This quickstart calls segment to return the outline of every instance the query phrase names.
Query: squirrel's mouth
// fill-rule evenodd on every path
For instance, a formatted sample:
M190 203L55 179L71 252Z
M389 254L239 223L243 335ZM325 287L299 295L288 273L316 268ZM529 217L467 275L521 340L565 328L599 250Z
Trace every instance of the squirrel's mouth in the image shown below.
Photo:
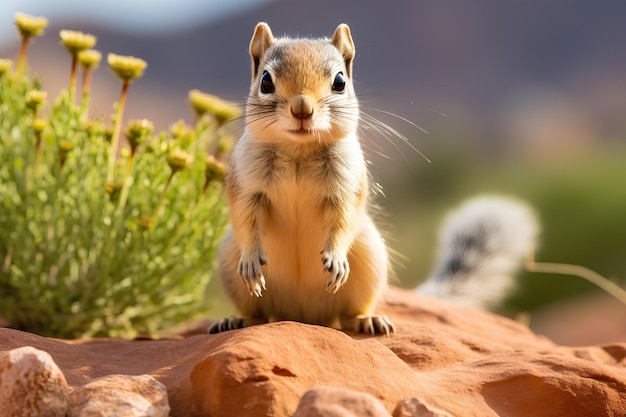
M301 136L304 136L313 134L315 132L311 129L299 128L300 129L293 130L289 130L290 133Z

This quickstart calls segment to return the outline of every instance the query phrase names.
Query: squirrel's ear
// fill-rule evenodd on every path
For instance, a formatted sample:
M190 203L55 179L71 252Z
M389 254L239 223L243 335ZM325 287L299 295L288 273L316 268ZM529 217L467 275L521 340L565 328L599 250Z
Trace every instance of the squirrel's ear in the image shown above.
M347 24L340 24L336 29L332 38L332 43L340 52L343 56L347 72L347 76L351 78L352 76L352 63L355 56L355 47L351 35L349 27Z
M265 52L274 41L274 37L268 24L264 22L259 22L256 26L254 33L249 46L249 52L252 59L252 72L253 78L256 77L259 67L260 62Z

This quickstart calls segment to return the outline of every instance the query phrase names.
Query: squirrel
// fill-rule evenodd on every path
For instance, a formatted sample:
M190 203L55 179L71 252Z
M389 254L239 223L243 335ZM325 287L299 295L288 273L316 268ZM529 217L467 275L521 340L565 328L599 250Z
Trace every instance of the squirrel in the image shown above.
M267 23L258 23L248 47L252 62L252 80L246 107L244 133L233 149L225 182L231 228L221 243L218 253L219 272L225 291L243 317L221 319L209 328L210 334L273 321L290 320L371 334L392 334L396 326L385 316L372 313L388 287L389 259L386 243L369 213L370 179L357 131L359 120L359 105L353 85L353 64L355 49L348 24L339 24L331 38L312 39L283 37L275 38Z
M388 249L370 214L370 179L357 131L359 120L359 105L353 85L353 62L356 50L347 24L338 25L331 39L275 38L266 23L258 23L249 46L252 63L252 79L245 115L245 130L232 152L225 182L232 227L223 240L218 253L219 272L225 291L242 316L221 319L208 328L211 334L274 321L290 320L371 334L392 334L396 326L385 316L372 313L386 293L390 268ZM443 228L438 261L429 279L417 288L418 292L438 296L485 308L503 299L512 285L515 270L534 247L537 231L534 214L526 205L513 200L496 197L481 197L467 203L451 215Z

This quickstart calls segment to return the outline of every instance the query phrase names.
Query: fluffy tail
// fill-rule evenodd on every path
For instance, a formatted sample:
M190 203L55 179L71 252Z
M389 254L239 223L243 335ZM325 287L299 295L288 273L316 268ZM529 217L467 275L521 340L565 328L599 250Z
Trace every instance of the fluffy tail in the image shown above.
M523 259L534 251L538 232L538 225L533 211L523 203L500 197L478 197L467 202L448 216L441 231L438 258L430 278L416 289L420 292L485 309L492 309L500 305L510 293L515 283L515 274L522 265Z

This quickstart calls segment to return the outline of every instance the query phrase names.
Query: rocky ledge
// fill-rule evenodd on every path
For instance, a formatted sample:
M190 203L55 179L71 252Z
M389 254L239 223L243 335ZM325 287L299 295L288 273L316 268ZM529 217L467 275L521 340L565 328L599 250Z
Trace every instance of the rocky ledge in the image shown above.
M382 311L396 323L398 333L391 337L366 337L299 323L281 322L213 335L191 334L172 339L136 341L104 339L70 341L46 338L10 329L0 330L0 416L68 416L72 417L113 416L195 417L206 416L360 416L549 417L626 416L626 343L586 347L563 347L535 334L523 325L499 316L419 295L409 291L394 289Z

